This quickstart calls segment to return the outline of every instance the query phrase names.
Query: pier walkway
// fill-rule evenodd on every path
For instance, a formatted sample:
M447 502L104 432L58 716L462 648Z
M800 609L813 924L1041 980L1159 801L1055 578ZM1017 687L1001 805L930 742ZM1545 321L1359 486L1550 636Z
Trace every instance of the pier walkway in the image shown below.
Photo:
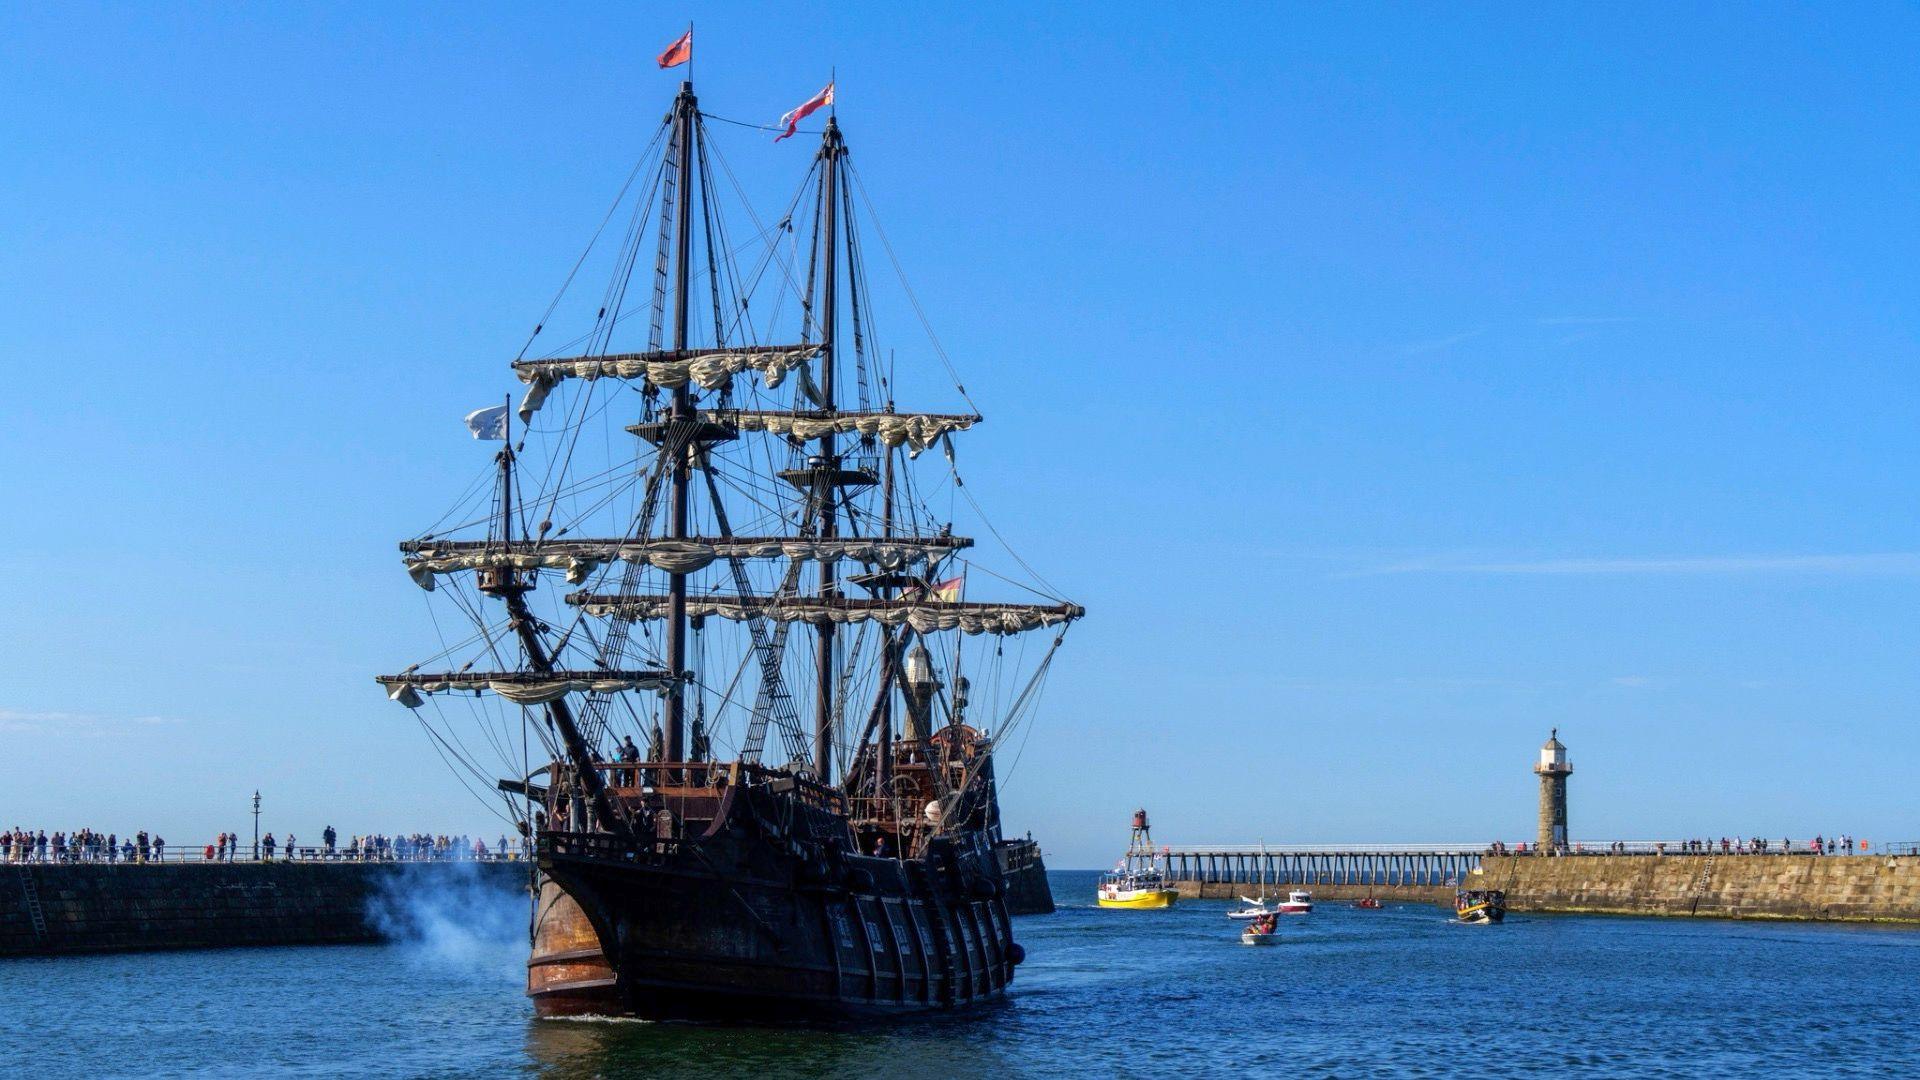
M1435 888L1451 888L1479 867L1488 849L1484 844L1427 844L1379 846L1349 845L1268 847L1200 847L1164 848L1157 857L1174 883L1193 886L1194 895L1214 895L1202 886L1276 885ZM1136 855L1134 862L1144 864L1146 858Z
M1161 847L1153 858L1173 881L1205 885L1252 885L1267 884L1357 886L1430 887L1453 886L1483 866L1483 859L1495 856L1544 856L1552 858L1617 858L1629 856L1743 858L1787 855L1821 857L1861 854L1905 855L1920 854L1920 843L1869 845L1860 842L1852 851L1823 851L1806 842L1779 840L1760 846L1751 841L1719 843L1701 840L1640 840L1632 841L1578 841L1556 851L1529 851L1526 845L1454 843L1424 844L1248 845ZM1143 854L1129 858L1130 866L1143 869L1148 860Z

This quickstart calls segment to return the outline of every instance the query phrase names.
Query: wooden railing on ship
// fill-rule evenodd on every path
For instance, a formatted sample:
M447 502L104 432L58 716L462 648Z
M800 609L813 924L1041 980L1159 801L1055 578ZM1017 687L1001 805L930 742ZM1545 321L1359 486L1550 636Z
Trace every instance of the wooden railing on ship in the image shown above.
M595 761L594 766L611 788L621 794L689 788L718 788L763 783L778 791L795 791L806 804L838 813L846 811L846 797L838 790L782 770L745 762Z
M1012 873L1027 869L1040 862L1042 857L1039 847L1029 839L1024 840L1004 841L996 849L996 854L1002 864L1001 868L1004 873Z
M540 834L538 848L541 857L560 856L626 862L656 862L672 857L682 843L679 839L641 835L623 837L608 833L549 832Z

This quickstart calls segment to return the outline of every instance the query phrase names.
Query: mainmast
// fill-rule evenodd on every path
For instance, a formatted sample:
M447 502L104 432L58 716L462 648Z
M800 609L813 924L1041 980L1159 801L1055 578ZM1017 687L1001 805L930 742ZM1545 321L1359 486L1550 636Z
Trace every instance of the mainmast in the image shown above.
M823 290L821 320L821 376L818 382L821 408L830 416L836 409L835 391L837 302L837 270L839 171L845 148L836 120L829 116L820 153L823 164L822 177ZM825 621L817 626L814 746L814 770L820 783L832 783L835 625ZM830 541L837 533L836 502L841 479L835 434L830 429L822 436L819 458L814 463L814 505L818 537ZM837 593L837 569L831 561L821 561L818 594L824 601Z
M698 107L690 80L684 82L674 105L675 200L676 238L673 335L672 348L679 353L689 346L689 284L690 280L693 136ZM689 536L690 488L689 449L697 418L691 389L684 384L674 390L666 433L660 446L669 470L669 537L680 541ZM685 675L687 644L687 574L671 573L669 587L669 608L666 630L666 667L675 676ZM668 763L685 760L685 688L691 680L677 678L666 692L663 757Z

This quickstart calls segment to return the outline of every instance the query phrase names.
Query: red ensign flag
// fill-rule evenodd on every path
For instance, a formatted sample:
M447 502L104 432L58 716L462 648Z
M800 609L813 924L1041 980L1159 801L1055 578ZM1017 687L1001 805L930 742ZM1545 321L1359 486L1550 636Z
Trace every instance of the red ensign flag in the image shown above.
M689 62L691 58L692 40L693 31L690 29L657 57L661 69L671 68Z
M775 137L774 142L795 135L798 123L822 107L833 104L834 100L834 84L830 82L823 90L797 108L788 112L781 117L779 123L785 126L785 131Z

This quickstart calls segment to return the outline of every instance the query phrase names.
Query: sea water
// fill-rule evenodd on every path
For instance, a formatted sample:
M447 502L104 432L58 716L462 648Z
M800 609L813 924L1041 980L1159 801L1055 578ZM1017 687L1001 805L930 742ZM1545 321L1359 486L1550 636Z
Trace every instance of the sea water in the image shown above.
M1436 906L1391 903L1377 912L1326 901L1307 917L1283 917L1277 947L1242 947L1226 901L1186 901L1167 911L1106 911L1092 906L1095 874L1053 873L1059 913L1015 920L1027 957L1006 1003L954 1016L851 1027L732 1028L608 1021L535 1021L523 992L525 944L512 919L468 918L394 945L219 950L0 961L0 1060L15 1077L277 1076L402 1077L700 1075L931 1077L1253 1075L1362 1076L1920 1076L1920 930L1860 926L1512 914L1503 926L1461 926Z

